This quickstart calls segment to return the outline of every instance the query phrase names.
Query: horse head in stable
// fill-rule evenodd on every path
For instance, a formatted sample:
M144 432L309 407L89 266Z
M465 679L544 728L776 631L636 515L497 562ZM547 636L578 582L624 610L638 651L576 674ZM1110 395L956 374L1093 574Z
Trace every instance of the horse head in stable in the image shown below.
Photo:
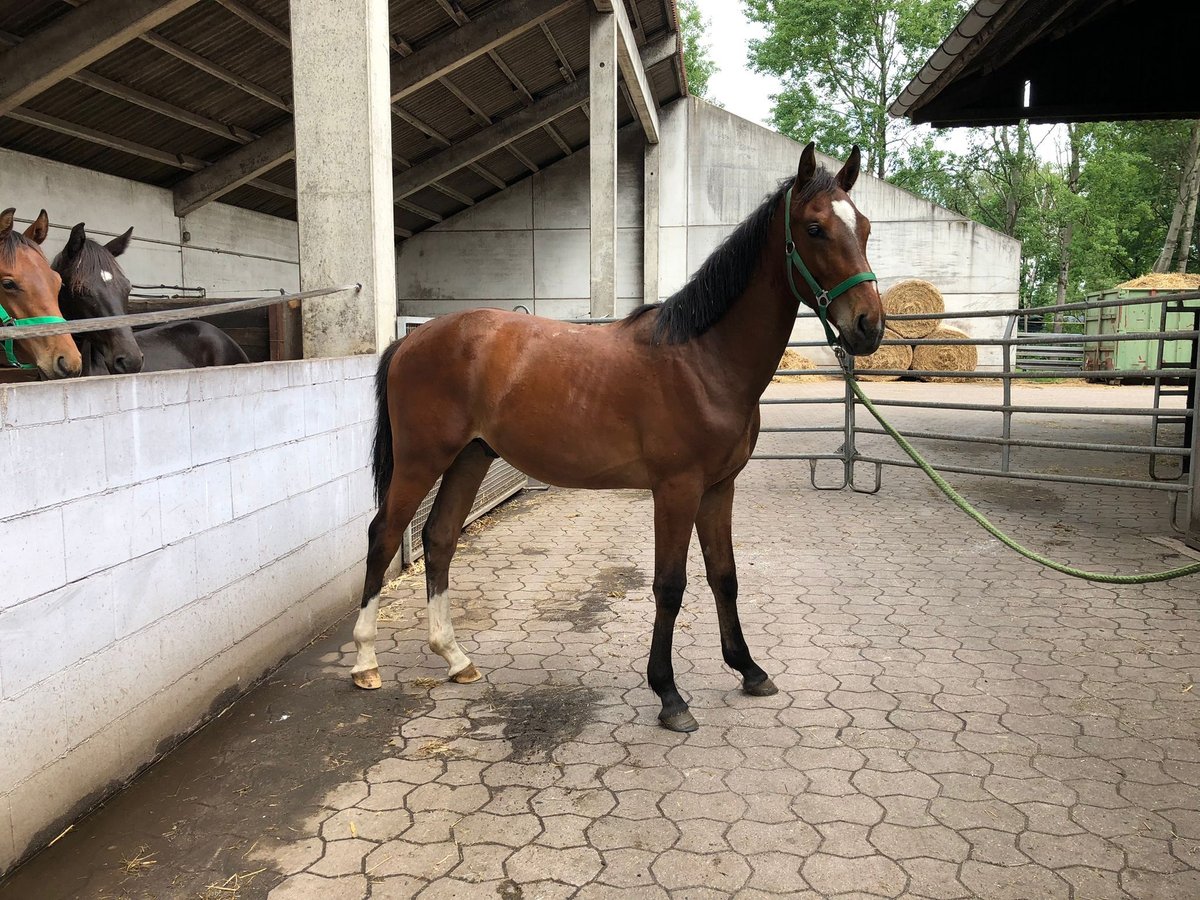
M871 224L849 197L860 171L861 153L856 145L836 176L817 166L815 146L810 142L802 153L795 180L785 199L785 240L789 285L798 299L818 312L831 343L834 339L826 320L836 326L841 347L853 355L873 354L883 338L885 318L881 298L865 253ZM807 291L801 289L793 272L799 272Z
M0 328L19 330L20 326L62 321L58 298L60 277L50 266L40 248L50 229L45 209L23 234L14 229L15 209L9 208L0 213ZM5 353L10 365L34 367L46 378L74 377L80 374L82 365L79 351L70 334L4 341Z
M87 237L84 223L78 223L72 230L66 245L54 260L53 266L62 278L60 305L67 319L96 318L126 314L131 284L115 258L126 252L132 236L133 228L103 245ZM131 328L121 327L82 335L80 342L90 374L119 374L140 372L143 366L143 353L136 341Z

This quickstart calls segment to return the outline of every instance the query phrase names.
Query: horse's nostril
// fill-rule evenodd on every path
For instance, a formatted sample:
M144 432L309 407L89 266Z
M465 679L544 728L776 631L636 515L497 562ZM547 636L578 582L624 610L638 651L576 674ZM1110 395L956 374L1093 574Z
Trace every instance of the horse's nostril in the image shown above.
M869 336L872 330L868 324L868 318L866 314L862 313L857 317L856 324L859 333L865 336Z

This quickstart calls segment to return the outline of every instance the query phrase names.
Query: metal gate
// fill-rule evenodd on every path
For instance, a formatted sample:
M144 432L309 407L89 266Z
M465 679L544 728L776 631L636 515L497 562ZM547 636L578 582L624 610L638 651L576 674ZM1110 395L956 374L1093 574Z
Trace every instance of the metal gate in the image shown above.
M954 395L955 385L945 384L946 400L906 399L901 396L873 396L874 404L885 410L918 409L932 412L931 419L954 417L949 427L920 429L898 426L942 472L1018 480L1140 489L1165 494L1170 500L1172 527L1187 534L1189 543L1200 548L1200 492L1197 488L1197 430L1192 426L1200 412L1197 395L1197 349L1200 345L1200 309L1187 327L1167 328L1167 312L1184 310L1184 301L1200 300L1200 291L1038 308L1043 313L1098 311L1107 318L1120 305L1163 303L1162 327L1157 331L1126 334L1017 334L1014 323L1028 310L968 311L892 317L898 319L1001 319L1005 324L1002 338L890 340L884 344L962 344L999 348L1000 364L994 371L857 370L858 375L883 375L922 379L949 378L961 383L998 382L992 402ZM842 381L839 368L779 371L782 375L830 375L829 390L801 390L805 396L776 396L782 391L770 391L763 399L763 438L754 460L808 460L812 485L818 489L874 493L883 487L885 467L915 468L915 464L896 449ZM1108 349L1122 341L1148 341L1162 345L1169 341L1191 342L1190 363L1136 370L1079 371L1060 366L1033 367L1038 346L1078 347L1098 343ZM1024 383L1035 386L1084 379L1111 382L1129 378L1154 385L1145 403L1110 406L1029 402ZM1146 457L1145 475L1096 475L1087 466L1078 471L1063 471L1013 458L1022 450L1039 450ZM1136 431L1137 437L1125 443L1113 439L1055 440L1041 434L1026 437L1026 421L1037 420L1055 427L1089 421L1093 427L1107 419L1130 423L1122 432ZM771 435L827 435L831 448L781 446ZM820 420L809 424L787 422L787 410L799 407L814 411L803 418ZM948 446L972 456L988 455L987 461L945 461ZM823 340L789 342L789 348L826 347ZM977 414L993 416L991 428L980 429ZM904 393L886 388L876 395ZM1027 399L1014 400L1014 389Z

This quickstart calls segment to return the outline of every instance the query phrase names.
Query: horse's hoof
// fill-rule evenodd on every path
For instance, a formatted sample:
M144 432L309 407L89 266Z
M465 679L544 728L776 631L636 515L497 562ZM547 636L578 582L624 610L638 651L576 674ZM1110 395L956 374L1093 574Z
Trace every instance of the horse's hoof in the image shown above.
M379 689L382 685L382 682L378 667L370 669L352 673L352 677L355 685L359 688L369 690Z
M697 730L699 726L697 721L688 709L684 709L683 711L669 715L660 712L659 719L661 724L666 728L676 732L689 733Z
M463 670L450 676L450 680L456 683L463 684L473 683L481 679L482 675L472 662Z
M743 687L743 692L749 696L763 697L770 696L778 693L778 688L768 676L762 681L753 685L744 682Z

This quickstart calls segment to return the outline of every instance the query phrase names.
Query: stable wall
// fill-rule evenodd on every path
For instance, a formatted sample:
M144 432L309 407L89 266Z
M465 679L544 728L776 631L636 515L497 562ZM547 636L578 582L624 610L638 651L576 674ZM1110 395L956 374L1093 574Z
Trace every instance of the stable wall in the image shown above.
M25 225L45 207L53 227L43 248L50 259L64 246L71 227L85 221L89 236L102 243L134 226L133 242L120 263L133 284L204 288L212 295L299 289L297 223L214 202L181 219L174 215L171 191L7 150L0 150L0 208L16 207L17 221Z
M464 212L400 244L397 260L397 296L400 315L430 316L477 306L513 307L521 303L537 314L563 318L587 316L589 305L588 150L583 150ZM687 98L661 110L659 246L659 289L663 299L682 286L711 252L796 167L802 147L794 141L697 98ZM873 223L868 256L883 289L905 278L925 278L941 288L949 310L1000 309L1018 305L1020 243L865 173L853 191L854 200ZM635 126L619 135L618 187L617 310L618 316L642 302L642 253L643 142ZM981 338L1001 335L1003 320L947 320ZM816 320L799 322L794 336L799 340L821 338ZM996 348L980 348L982 366L999 366L1001 356ZM832 362L832 355L813 347L805 355ZM836 170L842 162L825 157L824 164Z
M377 357L367 356L0 386L0 544L9 562L0 590L0 873L58 833L67 822L134 773L230 698L358 605L372 497L368 460L374 415L372 381Z

